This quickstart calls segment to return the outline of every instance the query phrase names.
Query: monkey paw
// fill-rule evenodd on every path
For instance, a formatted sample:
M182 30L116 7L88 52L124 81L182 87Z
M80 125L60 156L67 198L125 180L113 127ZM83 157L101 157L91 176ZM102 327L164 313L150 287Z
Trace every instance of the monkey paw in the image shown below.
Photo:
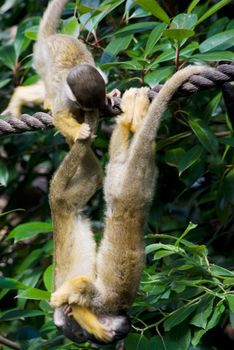
M76 136L75 141L78 140L82 140L86 139L90 136L91 132L89 124L86 123L82 123L81 126L80 126Z
M131 88L125 92L122 98L122 102L121 107L124 113L123 113L118 121L128 128L131 132L135 133L140 127L142 123L143 119L147 112L149 105L148 93L149 89L146 87L141 88Z
M68 293L64 292L59 289L51 295L50 304L53 308L57 308L64 304L68 303Z
M94 294L95 290L95 288L91 281L85 276L78 276L66 282L53 293L51 297L50 304L51 306L55 308L59 307L64 304L73 304L84 305L88 303L89 299L90 296Z

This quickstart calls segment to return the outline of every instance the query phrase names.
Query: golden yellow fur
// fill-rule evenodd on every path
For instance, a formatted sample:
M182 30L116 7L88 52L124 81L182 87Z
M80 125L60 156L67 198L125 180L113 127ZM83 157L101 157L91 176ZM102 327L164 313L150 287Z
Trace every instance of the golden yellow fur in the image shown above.
M104 234L96 257L95 245L89 225L80 214L80 210L87 202L98 186L101 178L100 171L96 161L93 157L87 142L79 142L74 145L56 174L51 185L50 200L55 228L55 253L56 273L55 277L56 289L52 295L51 302L52 306L58 307L69 302L73 308L73 316L75 320L91 333L105 341L104 334L109 336L109 341L113 340L121 327L125 326L123 315L116 324L115 319L120 311L127 311L133 302L138 288L142 270L144 265L144 246L143 237L144 227L149 207L153 197L157 173L155 162L155 139L162 115L170 99L182 83L186 81L191 75L201 73L208 68L201 66L186 68L176 73L165 85L149 106L148 97L148 88L129 89L123 96L122 101L123 114L118 118L117 123L112 135L109 150L110 158L106 171L104 187L106 205ZM103 327L103 338L100 334L101 315L110 315L108 327ZM84 307L82 316L77 313L75 307ZM134 135L130 141L129 136L133 131Z

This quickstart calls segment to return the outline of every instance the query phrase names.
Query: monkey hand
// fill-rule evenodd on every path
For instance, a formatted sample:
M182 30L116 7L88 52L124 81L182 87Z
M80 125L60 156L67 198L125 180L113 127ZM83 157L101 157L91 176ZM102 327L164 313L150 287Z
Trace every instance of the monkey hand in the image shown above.
M144 87L139 89L135 88L131 88L124 93L122 100L121 106L123 113L119 118L119 122L126 127L130 131L134 133L140 128L143 119L147 111L149 106L149 102L148 95L149 88Z
M53 293L50 301L50 305L55 308L59 307L65 304L76 304L82 306L88 306L91 299L95 293L95 287L91 281L85 276L78 276L66 282Z
M89 124L85 123L82 123L78 130L77 135L76 133L75 141L80 140L84 140L88 138L90 136L91 132Z

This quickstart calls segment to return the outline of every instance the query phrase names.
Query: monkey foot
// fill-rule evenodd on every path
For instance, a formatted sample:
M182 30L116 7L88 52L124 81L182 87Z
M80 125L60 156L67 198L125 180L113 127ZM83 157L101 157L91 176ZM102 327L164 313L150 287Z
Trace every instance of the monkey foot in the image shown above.
M121 107L124 113L120 116L119 121L123 125L130 131L134 133L141 127L143 119L146 114L149 107L149 103L148 94L149 89L145 87L137 89L138 88L131 88L125 92L122 98L122 102Z

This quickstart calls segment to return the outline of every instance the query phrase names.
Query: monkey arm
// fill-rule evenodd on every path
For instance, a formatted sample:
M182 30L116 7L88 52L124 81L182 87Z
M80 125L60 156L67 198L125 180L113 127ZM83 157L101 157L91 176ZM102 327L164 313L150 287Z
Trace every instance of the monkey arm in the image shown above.
M64 111L53 113L53 122L56 128L63 134L67 141L69 145L72 145L76 140L81 139L82 139L82 134L81 125L68 110L64 110ZM84 139L88 137L89 135L89 128L86 129L88 130L84 130L84 136L86 136L86 131L87 133L87 137L84 137ZM80 136L80 132L81 130L81 134Z

